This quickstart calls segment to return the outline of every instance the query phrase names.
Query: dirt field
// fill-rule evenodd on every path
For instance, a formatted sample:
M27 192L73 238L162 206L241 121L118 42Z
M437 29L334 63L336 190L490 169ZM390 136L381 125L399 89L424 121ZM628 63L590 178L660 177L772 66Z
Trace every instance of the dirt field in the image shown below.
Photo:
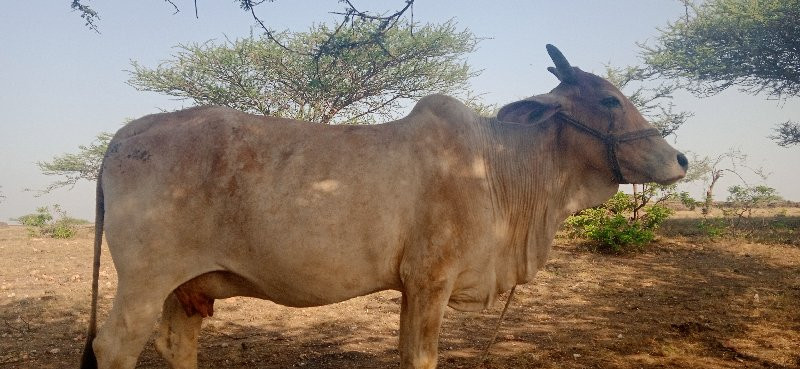
M649 252L633 256L614 256L593 254L567 240L557 239L551 260L533 283L519 287L485 368L800 368L800 248L796 239L788 244L758 244L739 241L672 238L660 240ZM384 292L321 308L293 309L258 300L235 298L217 302L215 315L204 322L199 358L202 368L398 368L397 336L399 301L398 292ZM76 240L30 239L23 227L0 227L0 368L50 368L77 367L84 339L90 301L91 263L91 239L87 228ZM448 309L440 343L440 368L475 368L504 302L500 301L493 309L480 313L461 313ZM116 283L112 264L105 250L101 274L101 320L109 309ZM165 368L150 342L138 362L141 368Z

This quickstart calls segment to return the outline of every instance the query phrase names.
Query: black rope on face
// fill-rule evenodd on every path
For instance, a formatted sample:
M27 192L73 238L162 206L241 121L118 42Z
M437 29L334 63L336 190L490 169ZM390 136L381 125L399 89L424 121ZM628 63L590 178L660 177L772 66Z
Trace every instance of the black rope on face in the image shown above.
M606 147L606 154L612 173L614 181L620 184L629 183L622 173L617 154L617 145L623 142L627 142L648 137L661 135L660 131L654 128L649 128L641 130L629 132L616 136L613 132L615 121L611 118L607 134L603 133L572 118L561 112L557 114L557 116L582 132L596 138L604 143Z
M628 183L621 171L621 167L618 160L616 152L617 141L614 136L608 136L606 140L607 152L607 156L609 160L614 178L617 183Z

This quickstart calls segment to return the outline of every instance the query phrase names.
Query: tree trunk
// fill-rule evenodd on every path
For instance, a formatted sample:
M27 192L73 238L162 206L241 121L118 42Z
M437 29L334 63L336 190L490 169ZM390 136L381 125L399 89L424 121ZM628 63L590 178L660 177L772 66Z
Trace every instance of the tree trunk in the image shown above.
M706 192L705 200L704 205L702 209L702 214L707 216L710 212L713 206L713 189L716 183L722 175L722 171L716 171L712 173L712 180Z
M633 190L634 205L633 210L633 215L632 220L635 222L638 218L639 202L638 189L636 184L632 184Z

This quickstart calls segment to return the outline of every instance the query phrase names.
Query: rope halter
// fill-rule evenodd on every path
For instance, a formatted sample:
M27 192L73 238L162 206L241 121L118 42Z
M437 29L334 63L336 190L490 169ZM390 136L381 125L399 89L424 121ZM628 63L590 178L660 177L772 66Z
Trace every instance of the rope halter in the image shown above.
M654 136L661 136L660 130L654 128L650 128L618 134L613 134L614 121L612 120L607 133L603 133L591 127L586 125L575 119L568 116L562 112L557 112L556 116L570 124L581 132L585 133L599 140L605 144L606 148L606 155L612 171L615 181L620 184L629 183L623 176L617 156L617 144L627 142Z

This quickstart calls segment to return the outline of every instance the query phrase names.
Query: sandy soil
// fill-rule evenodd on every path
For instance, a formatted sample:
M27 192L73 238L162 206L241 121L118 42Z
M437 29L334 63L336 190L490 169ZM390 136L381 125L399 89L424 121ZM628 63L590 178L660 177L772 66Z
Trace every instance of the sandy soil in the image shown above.
M519 287L488 361L481 365L478 358L490 337L504 300L488 311L476 313L447 312L441 336L439 367L451 368L800 368L800 250L797 246L758 244L724 240L714 242L672 238L660 240L650 251L640 255L614 256L593 254L567 240L557 239L551 260L533 283ZM237 297L217 302L215 315L204 322L199 358L201 368L398 368L397 335L400 293L388 291L325 307L304 309L287 308L265 301ZM29 238L23 227L9 226L0 229L0 368L48 368L77 367L84 339L90 301L91 265L91 239L87 228L77 239L65 240ZM109 309L116 283L112 262L105 251L101 271L101 319ZM139 360L139 368L165 368L150 341Z

